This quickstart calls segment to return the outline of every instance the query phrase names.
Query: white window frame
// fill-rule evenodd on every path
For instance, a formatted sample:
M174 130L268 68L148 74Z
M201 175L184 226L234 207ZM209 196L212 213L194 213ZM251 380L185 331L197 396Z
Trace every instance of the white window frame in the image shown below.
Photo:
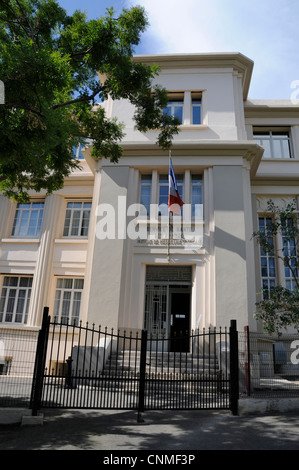
M203 205L203 200L204 196L203 191L203 182L204 176L199 172L192 172L191 174L189 170L186 170L182 172L176 172L177 183L179 188L181 188L181 197L185 204L191 204L193 217L194 217L194 207L195 203ZM154 204L160 205L160 189L162 185L166 188L168 193L169 184L168 175L169 174L163 173L158 174L156 170L153 170L152 173L148 173L146 176L152 181L146 182L145 185L151 185L151 203ZM197 202L194 201L192 195L192 186L196 186L201 188L201 203L197 201ZM141 204L142 178L142 173L140 176L140 195L139 199ZM183 181L179 181L178 176L182 176ZM194 177L198 178L195 183ZM164 203L168 205L168 200ZM163 178L160 179L161 175Z
M296 240L293 237L293 246L290 245L290 241L285 238L282 233L282 247L284 255L286 250L286 252L288 257L292 257L293 259L297 260ZM290 290L292 290L297 287L290 268L284 265L284 277L285 287ZM296 221L292 218L291 217L291 220L293 225ZM297 271L297 267L293 267L295 271ZM295 253L291 253L294 249Z
M167 189L167 193L168 195L169 183L169 178L168 174L162 173L158 175L159 180L158 181L158 206L165 206L165 203L161 202L160 201L160 191L161 187L166 187ZM184 190L185 174L183 173L176 173L175 175L178 189L180 194L181 199L184 201ZM166 213L161 213L162 216L168 215L168 208ZM168 206L168 199L166 202L167 208ZM181 206L181 215L182 213L183 208ZM182 176L182 181L178 178ZM164 207L161 208L164 209ZM160 213L160 208L159 211Z
M66 324L73 325L78 325L81 315L82 297L84 286L84 278L80 277L71 277L59 276L56 280L55 296L53 314L56 321ZM80 293L80 303L78 311L76 313L74 308L75 304L78 300L76 294ZM76 281L82 281L82 287L76 287ZM65 285L71 281L71 286ZM66 308L68 310L63 310Z
M7 275L3 277L1 295L0 306L1 310L0 315L0 323L11 324L26 324L28 319L29 306L32 288L33 277L25 275L19 276L15 276ZM17 280L15 285L9 285L6 280L12 278ZM27 286L22 286L22 279L25 279L29 281ZM23 305L22 311L17 311L20 301ZM12 307L8 313L7 309L11 301ZM23 292L23 297L20 296L21 292ZM9 320L9 315L11 317Z
M150 208L152 193L152 174L150 173L146 174L141 174L140 179L140 204L142 204L145 208L147 213L147 217L151 216L150 215ZM146 206L143 201L143 189L146 188L150 188L150 196L149 207Z
M261 252L262 250L261 247L259 251L260 267L260 272L262 288L263 290L263 280L268 281L268 291L272 287L279 285L291 290L296 287L291 275L286 275L289 268L285 266L283 260L274 255L275 256L270 256L266 252L263 256ZM269 259L274 258L275 276L262 276L262 257L267 258L267 270L269 267ZM276 249L281 253L283 253L284 245L284 239L283 234L279 233L272 235L274 247ZM272 218L270 214L258 214L258 219L268 219ZM286 247L289 252L289 245ZM272 280L272 286L270 285Z
M194 219L195 216L195 205L199 205L203 206L203 175L199 174L192 173L191 176L191 209L192 213L191 214ZM193 188L200 188L201 190L201 203L194 201L193 194Z
M164 112L169 115L173 117L176 117L176 113L177 109L181 110L181 115L182 115L180 120L181 122L181 126L184 122L184 92L170 92L169 94L167 106L164 108Z
M263 156L264 159L271 159L275 160L279 159L288 160L294 159L294 154L292 144L291 133L289 128L272 128L255 127L253 130L253 137L262 147L264 142L269 142L270 156ZM279 142L280 152L277 156L275 142ZM287 142L288 146L288 150L286 153L284 147L283 142Z
M91 200L69 200L66 202L65 213L63 231L63 238L88 238L89 233L90 219L91 210L92 202ZM88 221L87 234L81 234L83 228L82 223L83 225L83 217L84 211L88 211L89 213ZM77 229L77 234L71 234L75 227L73 226L74 218L74 211L80 212L79 223ZM70 216L68 229L66 223L68 210L71 214ZM81 204L81 207L69 207L68 208L69 204ZM84 209L84 204L90 204L90 207Z
M182 115L181 126L191 126L191 127L203 125L202 118L202 102L203 90L193 91L186 90L184 91L169 91L169 99L168 104L166 108L169 115L175 116L175 108L182 108ZM200 123L194 123L193 114L193 110L195 107L200 109Z
M271 289L277 285L277 260L275 256L271 256L267 253L263 254L261 246L259 250L260 264L260 273L261 279L262 289L269 293ZM267 215L259 215L258 220L259 230L261 230L260 222L263 218L265 228L267 225L267 220L272 220L272 217ZM274 264L274 276L269 275L271 267L270 264L270 260L273 260ZM276 237L272 235L268 235L272 240L274 247L277 245ZM263 275L263 269L267 269L267 275ZM264 288L264 282L267 283L267 289ZM265 259L265 264L264 266L261 259ZM265 295L264 298L268 297L268 294Z
M19 238L39 238L44 210L44 201L32 201L28 203L21 203L17 204L13 225L12 230L12 237ZM33 214L37 214L37 219L35 227L34 233L29 233L30 223L32 219ZM22 222L24 215L25 211L29 212L29 214L26 227L25 232L21 231L22 227ZM41 205L42 207L35 208L34 205Z
M202 93L200 92L191 92L191 124L194 125L199 126L197 125L202 125ZM200 111L200 122L198 123L194 123L194 117L193 112L195 108L198 108Z

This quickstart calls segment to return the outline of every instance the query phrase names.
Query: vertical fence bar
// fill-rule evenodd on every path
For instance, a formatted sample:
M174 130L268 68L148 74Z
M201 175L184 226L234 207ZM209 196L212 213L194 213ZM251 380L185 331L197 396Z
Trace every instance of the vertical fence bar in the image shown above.
M49 308L45 306L43 313L42 326L39 332L37 347L34 374L32 388L32 416L37 416L38 410L40 409L44 375L45 363L47 351L47 345L50 319L49 314Z
M233 415L238 415L238 410L239 388L239 372L238 349L238 334L236 324L236 320L231 320L230 331L230 382L231 380L230 389L230 405Z
M146 362L147 340L147 330L142 330L141 344L140 363L140 372L139 393L138 415L138 422L142 422L141 416L141 412L145 411L144 410L144 402L145 388L146 366Z
M250 396L251 392L251 380L250 359L250 341L249 330L249 326L245 326L244 328L245 338L245 378L246 384L245 382L247 396Z

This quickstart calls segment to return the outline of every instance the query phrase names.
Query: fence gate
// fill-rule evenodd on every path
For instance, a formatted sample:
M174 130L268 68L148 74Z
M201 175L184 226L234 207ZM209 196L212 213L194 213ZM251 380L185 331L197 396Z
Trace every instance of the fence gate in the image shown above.
M238 389L238 348L236 324L233 320L229 331L211 329L201 332L196 331L186 337L183 332L173 338L159 338L149 337L146 330L137 333L104 330L62 323L51 322L46 307L42 327L39 334L31 402L33 414L37 414L39 409L50 407L61 408L128 409L138 411L138 415L145 410L190 409L229 409L237 415Z

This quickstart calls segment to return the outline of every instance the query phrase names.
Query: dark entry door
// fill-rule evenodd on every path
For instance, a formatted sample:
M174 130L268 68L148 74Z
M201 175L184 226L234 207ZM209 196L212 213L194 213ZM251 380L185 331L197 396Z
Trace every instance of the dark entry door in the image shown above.
M189 352L190 316L190 293L176 293L174 291L171 295L171 339L170 350L178 352Z

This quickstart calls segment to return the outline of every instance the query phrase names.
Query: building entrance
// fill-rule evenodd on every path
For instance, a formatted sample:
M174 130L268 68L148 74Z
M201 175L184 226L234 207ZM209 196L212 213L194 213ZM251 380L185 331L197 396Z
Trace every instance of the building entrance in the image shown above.
M144 327L152 338L161 339L169 338L172 339L168 342L170 351L177 351L188 352L189 348L190 323L191 291L191 267L180 266L176 267L149 267L147 269L145 296L145 306ZM163 341L157 343L161 348Z
M171 303L170 316L171 320L170 337L170 347L171 351L176 351L189 352L190 319L190 292L171 292Z

